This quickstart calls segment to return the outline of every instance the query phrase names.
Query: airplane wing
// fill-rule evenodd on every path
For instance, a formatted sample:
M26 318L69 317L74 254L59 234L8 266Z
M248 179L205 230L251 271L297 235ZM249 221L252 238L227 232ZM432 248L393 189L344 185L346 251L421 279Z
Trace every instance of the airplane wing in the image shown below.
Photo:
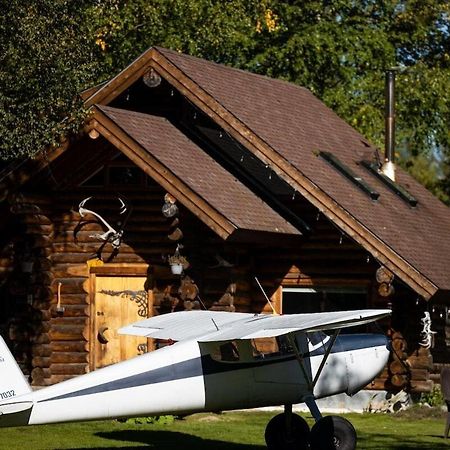
M279 336L290 332L303 331L329 330L365 324L379 319L391 314L391 310L360 310L284 315L275 315L211 311L183 311L157 316L137 322L119 329L119 334L124 334L179 341L195 339L199 342L223 341L237 339L248 339Z

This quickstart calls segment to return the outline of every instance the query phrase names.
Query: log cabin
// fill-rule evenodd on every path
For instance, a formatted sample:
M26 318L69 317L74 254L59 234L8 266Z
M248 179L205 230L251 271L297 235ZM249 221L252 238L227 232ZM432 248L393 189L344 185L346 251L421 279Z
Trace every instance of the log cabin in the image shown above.
M269 296L276 311L283 314L373 307L392 308L392 318L380 325L393 341L391 362L369 388L393 391L430 392L437 366L449 362L450 210L399 167L394 181L380 170L384 157L372 144L304 88L160 48L154 46L110 81L81 93L89 114L82 132L64 139L59 148L40 152L36 158L10 164L0 172L1 187L0 296L0 333L7 339L21 367L37 389L153 349L166 343L117 335L119 326L156 314L192 308L249 312L272 312L263 292Z

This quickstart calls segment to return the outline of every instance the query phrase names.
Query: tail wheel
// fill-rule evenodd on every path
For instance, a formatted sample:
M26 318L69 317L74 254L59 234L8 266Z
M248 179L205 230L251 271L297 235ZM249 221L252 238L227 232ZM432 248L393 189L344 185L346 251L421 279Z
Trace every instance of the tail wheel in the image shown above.
M339 416L326 416L318 421L312 428L310 434L311 446L311 450L355 450L357 438L355 429L349 421Z
M309 450L309 437L310 431L307 422L301 417L296 414L291 414L291 422L290 427L287 421L286 414L282 413L272 418L267 425L265 432L265 439L268 450Z

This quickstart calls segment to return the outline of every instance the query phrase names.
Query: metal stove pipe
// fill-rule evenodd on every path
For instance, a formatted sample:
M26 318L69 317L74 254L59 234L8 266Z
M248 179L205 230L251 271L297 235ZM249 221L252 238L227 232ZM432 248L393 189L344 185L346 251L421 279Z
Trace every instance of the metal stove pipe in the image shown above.
M394 70L387 70L385 76L385 161L381 169L382 173L387 176L393 181L395 181L395 74Z

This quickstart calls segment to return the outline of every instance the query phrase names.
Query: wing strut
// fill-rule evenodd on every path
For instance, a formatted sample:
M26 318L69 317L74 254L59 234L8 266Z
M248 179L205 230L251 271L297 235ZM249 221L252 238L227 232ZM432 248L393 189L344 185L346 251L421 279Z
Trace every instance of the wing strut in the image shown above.
M296 358L298 362L304 377L308 384L308 389L312 392L313 385L310 379L304 366L304 361L302 355L299 351L297 345L294 333L289 333L285 336L287 336L288 341L293 349Z
M312 385L312 390L313 390L318 380L329 356L336 340L341 330L342 329L336 329L333 334L330 340L330 342L326 350L325 354L317 371L314 379Z

